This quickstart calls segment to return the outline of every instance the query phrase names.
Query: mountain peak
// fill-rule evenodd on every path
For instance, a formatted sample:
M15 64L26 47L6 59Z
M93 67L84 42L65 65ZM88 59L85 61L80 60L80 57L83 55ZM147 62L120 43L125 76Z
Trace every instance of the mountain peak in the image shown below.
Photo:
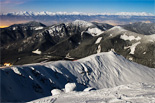
M81 20L76 20L71 23L78 26L80 26L86 27L93 26L93 24L89 22Z

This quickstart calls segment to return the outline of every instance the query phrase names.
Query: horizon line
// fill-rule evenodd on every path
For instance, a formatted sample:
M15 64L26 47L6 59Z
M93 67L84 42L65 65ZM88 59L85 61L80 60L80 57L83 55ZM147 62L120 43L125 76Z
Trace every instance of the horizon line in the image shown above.
M72 12L63 12L59 11L57 12L43 11L36 12L34 11L18 11L20 12L15 12L1 13L0 15L9 15L7 14L16 15L24 15L29 16L27 15L31 16L29 15L36 15L34 16L41 15L52 15L50 16L55 15L91 15L89 16L94 15L123 15L126 16L124 15L129 16L133 16L131 15L136 16L155 16L155 14L144 12L114 12L116 13L107 12L93 13L79 12L76 11Z

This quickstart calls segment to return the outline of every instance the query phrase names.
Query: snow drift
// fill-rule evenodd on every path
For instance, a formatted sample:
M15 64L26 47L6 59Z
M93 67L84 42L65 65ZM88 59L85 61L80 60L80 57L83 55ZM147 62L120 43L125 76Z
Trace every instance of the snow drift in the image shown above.
M52 95L58 95L62 93L64 91L62 91L58 89L54 89L51 91Z
M76 84L74 83L67 83L65 86L65 92L67 93L72 91L75 90L76 86Z
M155 90L155 86L154 84L140 83L134 83L126 85L122 85L112 88L107 88L93 91L85 92L74 92L58 95L60 96L52 96L40 99L33 101L29 102L32 103L155 103L155 93L154 88Z
M91 87L97 89L107 88L114 87L120 85L124 85L130 83L138 82L145 83L154 83L155 81L155 69L144 66L130 61L125 59L124 57L116 54L110 51L111 52L106 52L93 55L76 61L62 61L43 63L33 64L29 65L17 66L5 68L0 69L1 73L1 101L4 102L15 102L30 101L43 97L50 96L51 94L51 90L56 89L63 89L68 82L72 82L76 83L76 90L78 91L83 90L88 87Z

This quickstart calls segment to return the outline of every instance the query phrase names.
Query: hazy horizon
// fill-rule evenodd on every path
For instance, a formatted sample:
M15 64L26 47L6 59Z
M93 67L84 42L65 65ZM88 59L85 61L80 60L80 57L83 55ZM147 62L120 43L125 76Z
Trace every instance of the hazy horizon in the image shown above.
M0 10L0 14L14 12L28 11L29 12L39 12L46 11L54 13L59 12L65 12L70 13L74 12L85 13L89 13L93 14L100 13L116 13L120 12L137 13L144 13L152 15L155 15L155 10L154 6L155 2L154 0L21 0L0 0L0 6L1 4ZM8 18L5 20L1 18L0 27L5 27L9 26L13 24L24 23L31 20L12 20L9 18ZM115 22L109 22L112 24L120 24ZM97 21L101 21L102 22L101 20L97 20ZM112 21L111 19L110 21ZM56 22L58 22L57 20ZM63 22L62 20L61 22Z
M151 13L155 15L155 10L154 6L155 2L154 0L21 0L0 0L1 9L1 13L15 12L24 11L40 12L41 11L60 12L58 11L65 12L72 12L76 11L76 12L95 13L101 13L106 12L110 13L123 12L142 12Z

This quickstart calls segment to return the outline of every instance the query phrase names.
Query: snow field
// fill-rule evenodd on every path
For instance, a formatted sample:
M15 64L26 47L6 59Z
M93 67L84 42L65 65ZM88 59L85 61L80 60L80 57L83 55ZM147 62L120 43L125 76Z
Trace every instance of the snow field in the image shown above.
M111 51L109 52L105 52L92 55L85 58L74 61L62 61L42 63L38 63L29 65L17 66L12 66L15 68L9 67L0 69L2 81L1 80L2 86L1 93L2 93L1 97L3 102L14 102L31 101L36 99L45 97L49 96L54 95L50 101L55 101L55 103L75 103L76 100L77 103L88 102L100 102L111 102L116 100L125 102L121 98L126 98L124 94L128 96L127 99L131 100L135 102L135 100L140 101L144 100L147 102L153 101L154 97L154 85L147 85L150 83L155 83L155 68L149 68L145 66L135 63L125 59L124 57L117 54ZM124 96L117 95L115 91L114 93L110 90L116 91L113 89L107 89L110 88L114 88L121 85L126 85L121 87L125 87L126 90L120 94ZM97 89L97 92L93 91L82 93L84 92L74 93L75 88L80 91L89 91L88 87L91 87ZM139 85L133 84L133 89L129 90L127 85L132 83L142 83ZM62 98L64 96L59 96L59 98L54 97L59 94L60 95L66 95L66 98L67 99ZM65 86L66 93L61 92ZM146 90L141 86L147 86ZM98 89L103 89L100 93ZM119 91L120 87L115 89ZM52 90L58 88L61 90ZM125 94L129 92L133 92L130 94ZM137 95L141 96L145 99L143 99ZM132 97L136 95L136 98ZM132 98L128 97L131 96ZM85 97L88 96L88 98Z

